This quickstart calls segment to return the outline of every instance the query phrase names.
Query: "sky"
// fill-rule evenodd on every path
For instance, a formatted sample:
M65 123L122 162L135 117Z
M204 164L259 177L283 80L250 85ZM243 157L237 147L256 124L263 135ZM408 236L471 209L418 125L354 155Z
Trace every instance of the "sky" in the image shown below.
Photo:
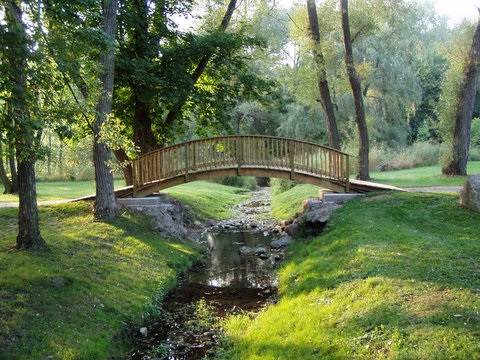
M480 0L414 0L414 1L434 4L437 14L447 17L449 25L453 26L459 24L466 18L473 20L478 18L479 14L477 8L480 8ZM307 1L303 0L275 0L279 3L286 7L287 7L293 3L303 3ZM321 0L316 1L321 2Z
M450 25L455 25L461 22L466 18L473 20L477 19L479 15L478 9L480 6L480 0L429 0L433 3L438 14L443 16L447 16Z

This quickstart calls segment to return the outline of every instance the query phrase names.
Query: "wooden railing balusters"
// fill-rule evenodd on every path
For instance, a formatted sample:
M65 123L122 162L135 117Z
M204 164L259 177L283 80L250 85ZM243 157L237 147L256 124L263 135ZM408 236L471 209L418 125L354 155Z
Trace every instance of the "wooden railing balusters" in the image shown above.
M328 180L345 186L347 192L349 188L349 159L348 155L337 150L312 143L277 137L248 135L239 135L237 136L226 136L196 140L189 142L168 147L143 155L134 161L133 166L134 192L162 181L181 176L188 182L195 173L218 169L236 168L237 175L242 175L245 168L288 171L290 179L295 179L296 173L324 178Z

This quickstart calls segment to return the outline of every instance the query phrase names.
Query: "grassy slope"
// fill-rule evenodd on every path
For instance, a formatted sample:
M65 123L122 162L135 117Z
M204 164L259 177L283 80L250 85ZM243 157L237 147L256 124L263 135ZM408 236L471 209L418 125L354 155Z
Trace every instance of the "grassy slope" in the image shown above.
M95 185L94 181L61 181L45 182L41 181L36 183L37 195L37 201L66 199L74 199L90 195L95 194ZM18 195L3 195L3 186L0 182L0 202L18 202ZM115 189L123 187L125 183L123 179L115 179Z
M164 192L168 193L173 197L191 206L193 212L205 219L209 218L216 220L227 217L230 211L229 208L243 199L247 199L250 195L248 190L202 181L184 184L164 190Z
M303 200L309 198L315 198L319 196L319 187L307 184L300 184L295 187L295 191L288 191L281 193L276 196L272 197L272 212L275 219L279 220L284 220L289 219L297 213L303 212L302 204Z
M397 186L406 187L429 186L460 186L464 184L466 177L454 177L441 175L441 170L439 166L430 166L411 169L382 172L371 172L372 181ZM480 173L480 162L468 162L467 174L473 174Z
M254 321L248 315L231 318L225 326L232 346L224 357L234 359L479 359L480 349L480 284L478 261L480 257L479 214L462 209L454 196L425 194L387 194L352 201L336 212L323 236L299 241L291 249L291 258L280 271L280 292L284 295L278 304L261 313Z
M91 203L80 202L51 206L40 206L41 231L48 244L48 251L42 252L18 251L14 249L16 230L16 216L18 209L0 208L0 314L0 359L45 359L50 355L57 359L106 359L122 351L121 343L115 340L126 324L138 323L144 314L149 313L170 287L174 285L179 272L186 270L199 255L189 244L157 238L148 218L126 212L117 220L105 222L94 221ZM199 203L209 203L209 217L218 218L225 214L225 203L215 202L203 198L201 183L187 185L186 191L194 191L195 186L200 187L193 198ZM245 196L235 194L235 190L222 186L211 185L210 189L221 199L228 199L230 203L241 201ZM177 188L175 192L180 195L183 189ZM64 286L54 286L63 280Z

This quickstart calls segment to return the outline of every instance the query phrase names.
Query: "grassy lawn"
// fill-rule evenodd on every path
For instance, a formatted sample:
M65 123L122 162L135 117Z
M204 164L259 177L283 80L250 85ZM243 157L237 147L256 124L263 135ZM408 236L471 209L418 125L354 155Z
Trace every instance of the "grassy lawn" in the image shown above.
M254 317L248 314L232 317L225 323L227 342L224 358L231 359L418 359L478 359L480 352L480 279L479 273L480 237L478 230L480 215L460 208L454 195L393 193L353 200L337 211L324 234L318 237L299 240L290 249L290 258L280 270L280 301ZM293 188L287 199L299 189Z
M167 292L176 282L177 277L199 258L199 252L187 242L173 241L159 238L147 217L127 212L117 219L105 222L97 221L92 217L92 204L87 201L40 207L41 232L48 245L48 250L40 252L15 250L17 208L0 208L0 342L0 359L47 359L50 355L54 359L109 359L126 353L129 345L122 342L122 335L127 328L144 326ZM199 204L208 208L208 217L219 218L227 213L224 202L202 198L207 194L202 183L192 183L171 191L180 197L184 192L195 192L193 208ZM209 191L214 193L218 199L224 199L231 203L243 200L245 196L225 186L209 184Z
M204 218L216 219L216 220L227 217L230 211L229 208L233 205L238 203L246 199L251 196L249 191L241 188L231 187L209 182L199 181L201 182L193 182L180 185L162 191L192 207L192 211Z
M441 170L439 166L433 166L429 167L425 167L403 170L380 172L374 172L370 173L372 181L401 187L439 186L462 186L467 178L465 177L454 177L441 175ZM480 162L468 162L467 174L473 174L480 173Z
M95 186L94 181L41 181L36 183L37 193L37 200L40 201L50 200L73 199L95 194ZM0 202L18 202L18 195L3 195L4 187L0 182ZM115 179L115 189L123 187L125 183L123 179Z

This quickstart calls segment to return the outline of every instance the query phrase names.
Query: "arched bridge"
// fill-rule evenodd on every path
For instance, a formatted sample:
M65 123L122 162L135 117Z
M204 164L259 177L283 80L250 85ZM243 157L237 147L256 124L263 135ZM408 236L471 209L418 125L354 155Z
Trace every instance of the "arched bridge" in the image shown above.
M157 191L186 182L200 180L206 180L218 177L237 176L250 176L284 178L290 179L325 187L338 192L350 192L349 169L349 155L340 151L313 143L277 137L246 135L226 136L202 139L179 144L160 149L141 156L133 161L134 181L133 191L135 197L145 196Z

